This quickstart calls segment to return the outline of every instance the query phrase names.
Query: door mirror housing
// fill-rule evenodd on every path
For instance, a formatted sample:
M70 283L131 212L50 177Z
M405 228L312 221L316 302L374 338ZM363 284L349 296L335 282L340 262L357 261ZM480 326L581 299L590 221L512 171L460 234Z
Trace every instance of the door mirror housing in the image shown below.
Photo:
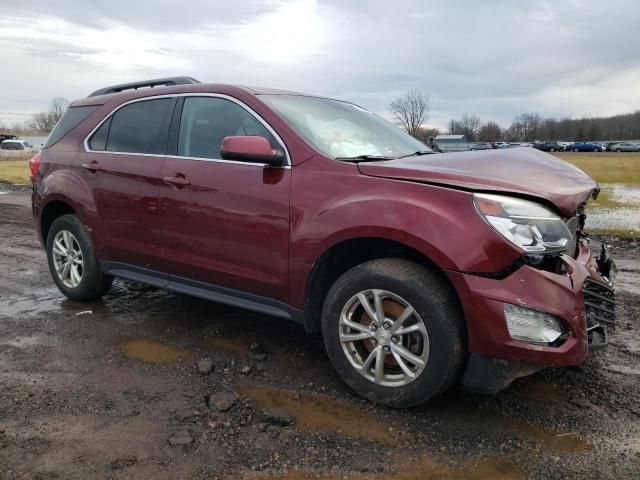
M261 136L230 136L224 138L221 145L220 152L222 159L246 162L264 163L271 166L282 166L285 161L285 155L282 150L272 148L268 140Z

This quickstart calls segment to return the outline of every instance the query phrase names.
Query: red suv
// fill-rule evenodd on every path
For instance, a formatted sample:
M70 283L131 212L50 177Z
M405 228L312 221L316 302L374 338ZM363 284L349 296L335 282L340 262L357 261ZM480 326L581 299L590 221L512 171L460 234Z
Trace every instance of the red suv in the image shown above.
M616 269L605 247L596 259L583 232L585 203L599 192L596 182L577 167L531 148L438 154L383 119L352 103L286 91L200 83L185 76L104 88L72 104L32 163L34 216L54 280L66 297L83 302L105 295L115 276L288 319L302 324L308 332L321 331L330 361L344 381L362 396L388 406L406 407L424 403L459 380L466 388L495 393L516 378L546 367L581 364L591 348L607 344L607 327L615 325L612 281Z

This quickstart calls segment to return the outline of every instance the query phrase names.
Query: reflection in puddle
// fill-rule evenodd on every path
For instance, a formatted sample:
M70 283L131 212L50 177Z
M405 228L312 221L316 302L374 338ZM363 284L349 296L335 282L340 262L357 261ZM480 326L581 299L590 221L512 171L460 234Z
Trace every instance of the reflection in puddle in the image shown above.
M296 419L296 428L314 431L333 431L344 435L359 437L388 444L397 444L400 440L402 434L389 425L376 421L371 413L364 407L360 410L346 402L335 399L327 395L312 393L295 393L290 391L273 389L254 386L240 386L238 392L254 400L257 404L259 409L278 407L283 408Z
M144 361L142 362L157 364L177 362L190 357L191 353L182 349L152 340L141 338L129 338L122 341L119 346L122 353L129 358Z

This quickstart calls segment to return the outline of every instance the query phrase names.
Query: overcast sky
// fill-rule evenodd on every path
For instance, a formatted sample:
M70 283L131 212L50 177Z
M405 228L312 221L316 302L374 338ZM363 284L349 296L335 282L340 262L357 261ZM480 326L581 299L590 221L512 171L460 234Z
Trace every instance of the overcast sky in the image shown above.
M202 81L280 87L349 100L385 115L391 100L414 87L430 94L431 110L427 124L445 129L448 120L466 112L507 125L520 112L538 112L545 116L598 116L629 112L640 108L640 0L484 0L480 1L376 0L237 0L233 1L189 0L167 2L160 0L0 0L0 121L9 124L29 117L9 114L42 111L55 95L76 100L105 85L165 76L190 75Z

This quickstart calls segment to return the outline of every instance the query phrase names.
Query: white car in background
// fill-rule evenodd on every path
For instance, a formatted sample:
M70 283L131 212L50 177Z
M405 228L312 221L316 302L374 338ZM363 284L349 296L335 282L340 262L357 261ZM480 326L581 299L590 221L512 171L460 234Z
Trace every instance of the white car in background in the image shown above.
M24 140L14 139L3 140L0 144L0 150L20 151L24 151L28 152L33 151L33 146L28 142Z

